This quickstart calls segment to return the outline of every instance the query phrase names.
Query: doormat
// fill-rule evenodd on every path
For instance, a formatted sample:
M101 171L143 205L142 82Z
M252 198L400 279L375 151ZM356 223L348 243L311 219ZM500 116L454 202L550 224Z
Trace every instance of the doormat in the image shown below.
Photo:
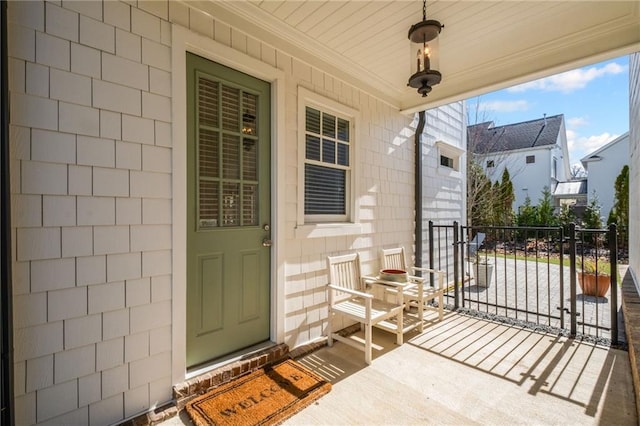
M196 426L214 425L270 425L280 423L330 391L332 385L293 360L287 360L276 365L258 370L215 388L186 405L186 410Z

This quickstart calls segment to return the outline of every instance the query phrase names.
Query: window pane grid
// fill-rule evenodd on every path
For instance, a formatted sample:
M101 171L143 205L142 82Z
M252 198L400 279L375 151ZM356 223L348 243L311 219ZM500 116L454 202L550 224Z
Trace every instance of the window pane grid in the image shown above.
M242 215L243 225L247 226L252 225L258 225L258 184L244 184L242 188L243 188L242 200Z
M242 160L242 178L245 180L254 180L254 181L258 179L258 141L254 139L245 138L243 139Z
M219 200L218 191L218 183L213 181L200 180L199 185L199 209L200 227L214 227L218 225Z
M257 133L258 96L199 75L197 96L198 114L197 152L198 180L198 210L199 227L204 228L242 226L255 226L259 224L258 191L258 145L259 141Z
M228 134L223 134L222 143L223 178L228 179L240 179L240 136Z
M332 164L336 164L336 143L331 140L322 139L322 162Z
M305 215L341 216L347 214L347 178L350 167L350 121L339 117L307 106L305 112L305 164L304 187L305 192L304 207Z
M221 226L225 227L234 226L240 226L240 184L236 183L224 182L222 185L222 221Z
M200 129L198 144L199 149L198 151L199 173L200 176L213 177L219 177L219 132L204 129Z
M242 133L246 135L257 135L257 106L258 96L248 93L244 92L242 94L242 109L243 113L242 117L243 121L242 128Z
M199 94L197 108L198 106L198 116L199 124L208 126L217 127L219 126L218 118L219 116L219 85L217 82L204 78L200 78L198 81L198 90Z
M222 88L222 126L224 130L228 130L236 132L240 132L239 123L239 116L240 92L238 89L223 85Z
M322 135L326 137L332 138L336 138L336 117L330 114L322 113Z
M306 137L305 155L308 160L314 160L319 161L321 160L320 145L320 139L319 137L307 134Z

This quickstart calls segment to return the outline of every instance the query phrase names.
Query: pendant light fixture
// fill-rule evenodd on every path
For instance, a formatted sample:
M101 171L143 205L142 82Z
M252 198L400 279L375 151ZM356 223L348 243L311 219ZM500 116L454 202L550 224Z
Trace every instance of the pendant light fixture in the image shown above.
M416 72L409 78L408 85L409 86L418 90L416 91L424 97L432 90L432 86L439 84L441 82L442 76L439 71L431 69L431 52L427 43L437 38L444 26L437 20L426 20L426 0L423 0L423 20L411 26L408 33L408 37L412 44L412 51L417 52L415 61L416 65Z

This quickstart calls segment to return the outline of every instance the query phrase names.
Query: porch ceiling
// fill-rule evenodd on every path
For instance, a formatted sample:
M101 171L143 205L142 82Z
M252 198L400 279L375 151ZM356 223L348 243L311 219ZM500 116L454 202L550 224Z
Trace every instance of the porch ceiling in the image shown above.
M436 19L445 25L435 48L443 81L424 99L406 85L413 64L407 33L410 26L422 19L422 1L394 0L372 1L352 0L308 1L220 1L196 1L192 5L231 25L308 63L326 70L339 79L366 90L402 110L409 112L432 107L584 65L640 50L640 1L468 1L434 0L427 2L427 19Z

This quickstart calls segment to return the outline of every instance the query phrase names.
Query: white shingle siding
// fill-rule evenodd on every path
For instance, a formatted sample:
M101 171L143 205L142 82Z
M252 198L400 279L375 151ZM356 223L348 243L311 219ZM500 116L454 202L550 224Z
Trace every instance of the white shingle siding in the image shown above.
M78 44L74 43L71 43L71 72L81 75L85 75L90 77L99 78L101 73L101 58L100 51L96 49Z
M98 109L80 105L60 102L58 107L59 109L59 130L63 132L74 133L81 135L93 136L98 137L100 132L99 121L100 118ZM95 103L95 94L94 101Z
M17 230L16 238L17 252L17 261L27 260L60 258L61 248L60 228L22 228Z
M54 355L48 355L42 357L31 359L26 362L27 367L26 376L26 391L31 392L50 387L54 384Z
M154 121L151 119L127 115L122 115L122 141L129 141L144 144L154 144Z
M35 161L53 162L66 164L75 162L76 156L76 134L64 133L37 129L33 129L31 133L31 159Z
M49 419L68 412L77 408L78 393L77 385L77 381L73 380L37 391L37 418L39 421Z
M70 42L66 40L40 32L36 32L35 45L36 61L40 64L64 70L70 70Z
M460 222L464 220L464 193L465 187L463 183L466 159L463 155L459 160L459 172L454 172L440 165L439 151L435 143L440 141L458 148L464 151L465 125L464 108L462 102L441 107L435 110L427 110L425 116L426 123L423 135L423 199L424 239L425 243L424 258L425 266L428 258L427 241L428 221L432 220L435 224L450 225L455 221Z
M105 24L97 20L81 15L80 16L80 43L106 52L115 53L115 29L113 26Z
M23 94L16 93L11 95L10 107L12 112L12 124L35 128L57 130L58 128L58 107L57 102L49 99Z
M76 12L62 8L50 2L45 3L46 13L46 27L49 34L71 41L78 42L79 32L79 14Z
M277 211L284 219L278 243L282 248L284 276L284 314L285 341L291 348L322 336L326 326L326 255L352 251L361 252L365 274L378 270L378 251L382 246L403 245L411 252L413 239L414 147L412 120L392 107L283 52L179 2L58 2L9 2L9 59L11 102L12 207L14 214L15 250L13 263L16 415L17 424L45 423L102 425L116 423L171 399L172 361L173 327L172 290L176 283L172 274L174 147L172 136L172 65L171 22L176 23L281 70L285 75L284 117L287 123L297 123L297 86L301 86L358 111L358 137L354 142L361 234L314 238L296 236L298 197L298 141L296 128L291 126L276 140L278 152L284 152L284 182L277 182L285 198L285 208ZM426 187L431 192L434 185L461 188L436 173L436 164L428 154L436 139L450 142L463 136L462 109L457 105L427 114ZM426 209L453 218L462 197L443 196Z
M141 94L140 90L125 86L104 81L93 80L93 105L98 108L140 116L142 111Z
M87 315L87 287L73 287L71 288L63 289L47 292L47 320L51 322L80 317Z
M34 61L35 57L35 35L36 33L33 29L14 24L9 20L7 28L8 36L13 42L8 43L8 53L9 57L30 61ZM28 2L20 2L24 4Z
M34 63L26 62L25 81L25 90L27 94L44 97L49 97L49 79L50 81L49 67L42 66Z

